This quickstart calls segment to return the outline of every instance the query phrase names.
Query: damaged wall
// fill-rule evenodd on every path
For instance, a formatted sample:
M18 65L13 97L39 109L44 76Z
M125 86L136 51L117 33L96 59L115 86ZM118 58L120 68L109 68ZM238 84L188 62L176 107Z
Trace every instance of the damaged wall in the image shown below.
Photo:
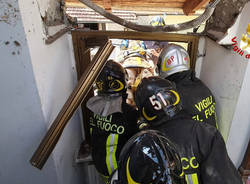
M23 23L27 41L28 42L33 69L38 90L41 101L42 110L44 115L45 122L47 127L52 123L76 84L76 74L74 68L74 63L71 59L71 53L72 51L69 46L69 39L67 34L61 37L55 42L49 45L45 45L44 40L46 38L44 34L44 25L41 16L48 6L50 7L52 1L45 1L39 0L34 3L34 0L19 0L20 11L22 16ZM74 166L74 158L75 152L80 144L82 138L79 113L75 113L64 130L64 131L60 139L53 152L53 157L57 171L58 183L62 184L77 183L82 183L84 179L82 176L83 169ZM58 29L58 26L49 27L52 31Z
M31 184L35 183L40 184L46 183L51 184L57 183L56 170L53 159L49 159L43 171L36 169L30 165L29 160L37 145L47 128L44 119L41 107L41 103L36 84L32 67L30 55L22 21L19 7L16 0L8 0L4 1L0 1L0 28L1 32L0 39L0 56L1 54L0 81L1 86L0 95L0 146L0 184L15 184L24 183Z
M249 110L250 98L249 94L250 88L250 59L246 59L245 57L243 61L243 62L247 63L247 65L245 75L239 96L231 127L227 143L227 146L230 157L234 160L234 163L238 166L240 165L243 158L250 138L250 117ZM240 43L241 36L246 33L246 28L247 26L250 22L250 2L248 2L245 6L241 14L241 17L239 21L239 25L235 28L237 28L236 34L232 35L228 35L229 38L234 36L238 37L237 38L238 43ZM247 54L246 50L244 55L246 55ZM237 58L241 57L241 61L243 58L240 56ZM235 61L236 63L237 65L237 61Z
M64 18L63 12L61 9L61 1L63 0L33 0L34 3L38 6L41 17L45 25L49 26L53 26L63 24L63 16Z
M75 114L66 127L55 149L49 158L42 171L32 167L29 161L32 155L52 122L73 89L76 82L76 76L70 55L72 51L69 46L69 40L68 35L64 35L54 43L50 45L45 45L44 25L41 16L46 8L46 2L42 1L28 0L0 0L0 28L1 32L0 43L1 62L0 73L1 88L0 93L0 143L2 147L0 150L0 184L15 184L24 183L29 184L38 183L59 184L84 183L84 169L74 165L74 158L75 152L82 139L79 114ZM57 26L52 26L52 30L57 29Z
M235 109L243 80L245 71L247 64L241 56L237 55L232 51L226 49L210 39L206 39L206 55L204 58L200 74L200 79L205 82L213 93L215 97L216 101L216 107L218 119L218 123L219 129L223 136L225 140L227 140L232 121L234 115Z
M217 5L215 10L213 14L207 22L205 30L205 33L213 39L218 41L222 39L227 33L227 31L235 22L238 16L247 2L249 2L250 0L221 0L219 4Z
M219 128L223 135L227 143L227 148L229 155L236 167L239 167L241 163L245 153L250 136L250 120L249 107L250 99L249 95L250 85L250 67L249 63L250 59L246 59L246 50L242 56L232 50L226 49L210 39L206 39L206 55L201 66L201 70L200 77L208 86L211 89L215 96L217 104L217 109L219 117ZM241 35L246 33L247 26L250 22L250 3L247 3L244 8L239 18L233 28L233 32L229 31L227 40L231 40L235 35L239 44Z
M235 36L236 38L235 40L239 43L236 45L240 46L239 42L240 43L241 42L242 34L246 34L247 25L250 23L249 10L250 12L250 2L248 2L244 7L242 11L238 17L234 25L228 30L228 34L221 40L220 40L219 44L225 45L229 45L233 44L232 40Z

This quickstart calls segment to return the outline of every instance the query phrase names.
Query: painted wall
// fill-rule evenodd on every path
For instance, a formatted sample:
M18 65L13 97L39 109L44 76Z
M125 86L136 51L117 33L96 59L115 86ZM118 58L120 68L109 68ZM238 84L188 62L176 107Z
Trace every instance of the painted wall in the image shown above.
M216 101L216 106L218 118L218 125L221 132L225 140L227 140L233 117L241 88L247 64L248 63L244 62L241 56L237 55L232 51L226 49L209 39L206 39L206 55L204 58L200 74L200 79L205 82L210 89L213 93L215 97Z
M74 61L71 60L71 50L69 46L69 39L67 34L62 37L52 44L48 45L44 44L45 34L44 26L41 19L41 15L43 15L45 10L52 4L47 1L40 0L35 2L31 0L20 0L19 3L23 21L27 41L29 45L30 55L40 98L45 121L47 125L51 124L66 101L73 89L76 83L76 78L73 66ZM83 176L83 168L74 167L74 158L75 152L81 141L81 131L79 114L76 113L72 119L68 123L53 153L53 160L54 158L57 173L58 183L62 184L77 183L82 183L84 179ZM52 33L59 29L58 27L52 27Z
M0 28L1 32L0 41L0 53L1 57L0 62L0 82L1 86L0 93L0 143L1 147L0 152L0 184L14 184L25 183L29 184L38 183L40 184L45 183L51 184L58 183L56 175L56 170L54 161L50 158L44 169L40 171L29 164L29 160L37 146L37 144L47 129L41 108L41 104L36 85L32 68L30 55L18 5L15 0L0 1Z
M72 63L69 42L70 39L67 34L51 45L45 45L44 42L45 35L41 17L44 6L43 1L21 0L17 1L13 0L4 0L0 2L0 28L1 32L0 43L1 64L0 69L0 82L1 86L0 95L0 144L2 147L0 150L0 184L15 184L24 183L29 184L38 183L59 184L84 183L86 175L82 167L75 166L74 161L75 152L81 141L81 131L79 115L78 112L74 115L66 127L56 147L42 171L38 170L29 164L29 160L45 134L49 126L53 121L76 84L76 78ZM51 31L55 31L59 27L53 27Z
M242 161L249 142L250 136L250 115L249 111L250 97L249 93L250 89L250 65L248 64L242 86L239 96L231 127L229 134L229 136L227 142L227 147L229 155L233 161L236 166L239 167Z
M227 146L229 154L232 159L237 167L241 164L243 158L249 142L250 136L250 116L249 112L250 96L249 92L250 90L250 64L249 66L250 59L246 59L243 61L247 62L247 65L245 75L242 86L239 96L237 104L232 123L227 143ZM237 28L237 32L235 36L237 36L239 42L242 33L245 34L247 25L250 23L250 3L249 1L244 7L239 20L239 25ZM239 60L239 62L244 62L241 60Z
M205 82L214 94L216 99L219 123L219 129L226 141L229 155L236 166L238 168L242 160L248 144L250 133L250 115L248 111L249 109L250 98L249 94L250 86L250 71L249 60L245 58L246 51L243 56L238 55L235 51L226 49L211 40L207 38L205 43L206 53L201 65L196 68L199 70L201 80ZM220 43L231 43L229 42L235 35L237 38L237 42L240 43L241 34L246 32L246 28L250 21L249 17L250 15L250 2L244 8L241 14L235 24L228 33L227 37Z

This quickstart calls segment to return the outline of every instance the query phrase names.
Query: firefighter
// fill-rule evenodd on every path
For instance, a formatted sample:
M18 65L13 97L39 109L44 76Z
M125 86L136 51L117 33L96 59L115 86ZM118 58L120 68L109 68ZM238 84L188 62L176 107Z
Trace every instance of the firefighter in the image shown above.
M205 122L217 127L217 119L215 105L215 100L213 95L206 85L202 81L195 77L195 72L190 69L190 59L188 54L186 50L182 47L178 45L174 44L170 44L161 52L157 65L158 65L159 77L167 79L175 83L178 90L182 99L183 107L186 111L192 115L192 119L201 122Z
M147 78L144 78L138 87L135 96L135 100L138 107L138 110L147 121L150 128L161 131L166 135L168 139L174 143L181 158L182 166L187 184L242 184L241 178L228 155L224 141L221 135L217 129L209 124L204 124L198 123L190 118L191 116L182 109L181 98L174 86L170 81L157 77L151 77Z
M181 160L172 142L167 139L164 134L158 131L152 130L147 130L139 132L135 135L127 142L123 148L119 158L118 172L114 174L111 178L111 184L136 184L140 183L149 184L184 184L184 177L182 168L181 164Z
M97 96L91 97L87 103L87 107L93 112L93 116L90 119L91 147L92 147L92 156L95 166L97 170L101 175L105 182L106 182L110 174L117 168L117 164L120 152L123 146L129 138L137 132L137 111L126 103L127 94L126 93L126 73L123 67L118 63L112 60L109 60L95 82L97 89Z

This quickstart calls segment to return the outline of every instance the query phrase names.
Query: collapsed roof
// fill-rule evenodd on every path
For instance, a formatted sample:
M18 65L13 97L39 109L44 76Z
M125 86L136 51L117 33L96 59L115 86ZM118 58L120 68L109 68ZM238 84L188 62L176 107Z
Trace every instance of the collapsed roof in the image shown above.
M91 2L95 3L100 6L104 8L107 12L113 12L116 16L120 17L124 20L132 22L137 22L136 16L138 12L146 14L163 14L163 12L167 14L183 14L189 15L194 13L200 15L205 9L203 8L209 5L207 4L215 1L211 0L153 0L92 0ZM216 7L214 12L207 22L205 30L203 33L211 37L217 41L222 39L226 35L227 31L234 23L241 12L246 3L250 1L250 0L220 0ZM64 11L67 17L70 17L75 20L79 19L79 22L96 22L101 23L110 22L110 20L105 18L101 16L96 12L88 8L79 0L64 0L64 4L57 3L59 8L59 6L63 5ZM41 17L47 26L53 25L53 22L58 22L58 16L56 17L54 16L58 14L55 11L59 9L52 6L44 13L46 13L45 17ZM63 21L63 16L61 16L61 22ZM56 0L51 0L51 3L55 1Z

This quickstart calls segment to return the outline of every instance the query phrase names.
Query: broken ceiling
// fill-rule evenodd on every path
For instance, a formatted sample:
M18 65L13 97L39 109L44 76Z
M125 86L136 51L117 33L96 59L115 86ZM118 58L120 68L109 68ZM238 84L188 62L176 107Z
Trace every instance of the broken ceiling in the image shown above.
M250 2L250 0L221 0L219 4L217 4L216 8L213 14L207 22L205 30L205 33L213 39L217 41L221 40L225 35L230 27L234 24L238 16L247 2Z
M204 11L204 7L211 1L209 0L91 0L93 2L107 10L107 11L120 10L132 11L127 20L134 21L134 16L133 12L140 11L150 13L157 12L162 14L163 12L170 13L184 14L184 13L189 15L195 12L199 14ZM213 14L207 22L206 28L204 33L211 37L215 40L219 40L223 38L229 28L233 25L244 6L249 0L221 0L217 6ZM64 3L61 3L60 6L71 8L73 7L78 8L85 8L87 7L77 0L64 0ZM46 17L54 15L49 11L46 13L51 14ZM53 1L59 1L57 0L50 0ZM125 15L125 20L127 18Z
M155 12L162 12L181 13L185 12L185 14L189 15L195 13L195 11L200 10L204 10L204 7L211 1L209 0L92 0L92 2L102 7L106 10L110 11L111 9L114 10L127 10L134 11ZM73 7L84 8L87 7L78 0L65 0L65 6L68 7Z

